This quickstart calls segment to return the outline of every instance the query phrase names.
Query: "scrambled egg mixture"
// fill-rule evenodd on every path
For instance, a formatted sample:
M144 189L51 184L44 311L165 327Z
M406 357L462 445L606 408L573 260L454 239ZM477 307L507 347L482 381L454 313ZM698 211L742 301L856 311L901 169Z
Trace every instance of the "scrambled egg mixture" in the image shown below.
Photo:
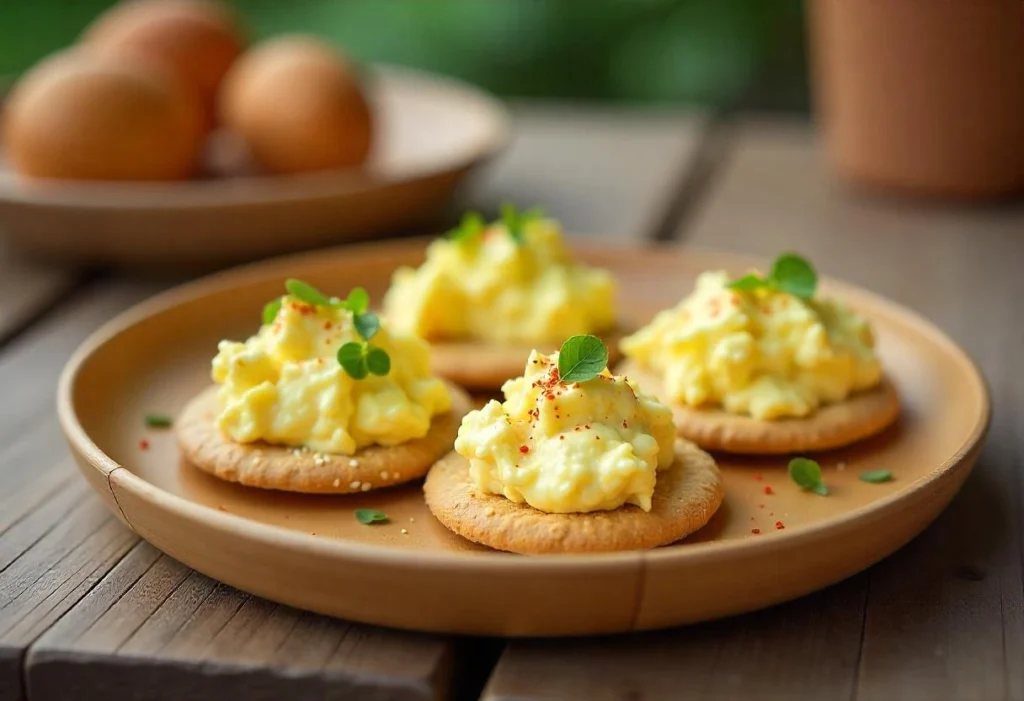
M220 385L219 394L223 409L216 421L219 428L235 442L246 443L261 440L274 444L304 446L320 452L350 455L370 444L393 445L426 435L433 416L449 409L451 400L444 382L429 375L429 350L424 340L392 334L382 327L373 338L373 345L383 348L391 358L390 373L354 381L336 361L337 349L346 342L361 340L353 327L353 314L349 310L309 304L287 296L274 321L243 343L222 340L212 366L212 379Z
M613 277L608 272L572 262L557 222L541 219L524 224L522 243L517 242L499 222L488 227L481 235L468 240L437 239L428 248L425 261L418 269L402 268L395 272L393 283L384 300L384 311L394 329L433 341L469 339L501 343L557 343L574 334L601 333L615 325Z
M624 504L635 504L646 511L650 510L657 470L669 467L674 459L675 426L669 408L641 394L622 377L612 376L607 370L588 382L563 385L558 380L557 353L547 357L534 351L528 360L524 376L504 383L504 404L494 400L465 417L455 444L456 451L470 460L470 476L478 489L551 513L585 512L614 509Z
M881 368L874 352L874 337L868 322L833 300L805 300L782 292L765 288L742 292L726 288L729 279L724 272L710 272L700 275L694 293L674 307L658 314L651 324L621 342L622 352L643 366L664 376L664 400L694 406L717 404L729 412L764 419L807 416L822 404L841 401L854 392L874 387L881 382Z

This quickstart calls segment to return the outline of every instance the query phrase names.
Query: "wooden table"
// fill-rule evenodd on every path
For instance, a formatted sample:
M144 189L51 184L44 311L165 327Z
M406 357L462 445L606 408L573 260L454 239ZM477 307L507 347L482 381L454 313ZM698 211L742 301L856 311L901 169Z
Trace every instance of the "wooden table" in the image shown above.
M56 376L73 348L98 324L172 281L135 280L110 274L57 272L26 265L0 251L0 685L0 699L234 699L582 699L965 699L1024 699L1024 589L1022 585L1022 464L1024 453L1024 208L954 210L858 197L842 189L825 175L815 134L805 123L748 118L726 122L681 112L600 112L524 106L518 109L519 135L509 152L469 189L457 207L539 202L581 235L667 240L771 255L792 248L811 257L823 272L866 285L923 313L941 325L978 360L990 381L996 410L988 447L961 495L925 534L879 565L826 591L752 615L660 633L586 640L516 641L458 639L391 631L324 618L250 597L191 571L142 542L109 516L72 468L53 413Z

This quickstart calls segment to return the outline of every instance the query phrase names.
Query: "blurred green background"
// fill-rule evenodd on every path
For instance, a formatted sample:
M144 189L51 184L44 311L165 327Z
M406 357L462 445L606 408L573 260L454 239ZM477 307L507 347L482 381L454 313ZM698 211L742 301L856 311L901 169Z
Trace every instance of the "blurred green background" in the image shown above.
M415 0L232 0L255 39L285 31L313 32L333 39L357 57L420 67L460 77L502 96L616 102L679 103L716 107L806 111L808 103L805 64L806 60L801 0ZM43 56L70 43L93 17L116 0L0 0L0 75L11 79Z

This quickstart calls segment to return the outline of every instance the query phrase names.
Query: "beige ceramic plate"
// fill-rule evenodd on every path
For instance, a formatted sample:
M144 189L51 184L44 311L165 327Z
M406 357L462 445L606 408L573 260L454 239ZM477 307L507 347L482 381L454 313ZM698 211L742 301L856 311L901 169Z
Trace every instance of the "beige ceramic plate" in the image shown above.
M683 543L648 552L531 558L485 550L446 531L427 511L418 485L352 497L308 497L259 491L222 483L181 462L172 433L143 428L145 412L179 412L186 400L208 383L209 364L219 338L243 339L256 328L263 302L280 293L283 278L294 275L335 293L362 284L379 300L394 266L421 260L421 241L354 246L325 254L295 256L221 274L161 295L104 326L77 352L64 373L59 390L59 416L82 471L113 512L154 545L199 571L255 594L290 605L350 619L410 629L508 635L576 635L656 628L743 612L799 596L847 577L889 554L922 530L949 502L974 464L989 421L989 400L982 378L968 357L936 328L911 312L854 287L826 281L826 291L840 294L871 318L877 329L883 358L902 394L906 409L899 425L868 443L822 456L830 498L799 491L786 477L784 459L721 458L727 495L723 507L705 529ZM688 292L698 271L708 268L747 269L749 261L722 254L673 249L649 250L580 250L586 260L615 270L629 322L641 322ZM389 526L361 526L352 515L356 507L382 508L391 518ZM859 471L890 468L897 478L889 484L858 482Z
M510 134L509 118L503 107L490 97L460 82L407 69L376 67L368 73L369 95L378 115L380 135L365 171L348 170L286 176L261 176L248 173L228 135L211 138L210 171L220 176L175 183L25 182L0 164L0 228L13 243L39 256L69 261L121 264L217 265L392 231L425 219L445 202L469 171L501 150Z

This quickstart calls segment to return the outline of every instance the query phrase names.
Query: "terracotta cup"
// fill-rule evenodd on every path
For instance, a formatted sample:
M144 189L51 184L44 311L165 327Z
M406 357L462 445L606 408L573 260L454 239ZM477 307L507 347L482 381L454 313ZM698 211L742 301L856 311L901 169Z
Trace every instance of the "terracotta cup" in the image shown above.
M814 100L831 167L841 177L855 183L937 197L979 199L1014 196L1024 193L1024 1L1014 0L807 0Z

